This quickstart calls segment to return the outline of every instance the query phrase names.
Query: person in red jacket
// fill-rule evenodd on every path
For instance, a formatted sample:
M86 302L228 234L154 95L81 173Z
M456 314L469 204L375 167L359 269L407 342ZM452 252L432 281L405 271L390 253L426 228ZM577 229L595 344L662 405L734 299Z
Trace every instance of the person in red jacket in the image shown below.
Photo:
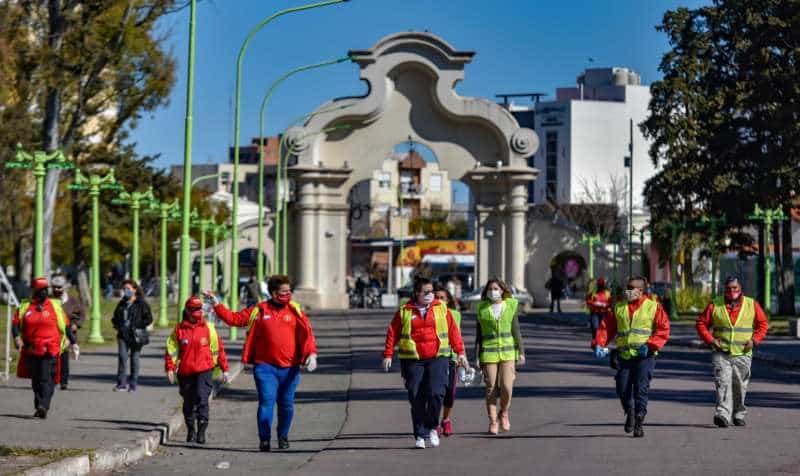
M601 322L592 345L597 359L602 359L610 355L606 346L613 338L620 359L616 366L616 390L626 416L624 430L636 437L644 437L643 425L648 406L649 389L655 366L655 357L669 339L670 328L669 319L661 304L644 296L645 279L637 276L629 279L625 293L625 301L615 304L613 312L607 314Z
M596 290L586 295L586 303L589 309L589 321L592 338L594 338L596 332L601 322L607 313L610 312L612 303L612 295L611 290L607 289L605 280L602 276L596 280Z
M745 398L750 380L753 348L765 338L769 327L767 318L764 311L758 302L751 298L743 295L739 278L733 276L726 278L724 298L710 303L696 321L696 329L698 334L705 343L711 347L714 379L716 390L716 409L713 423L721 428L728 427L731 422L736 426L745 426Z
M416 448L424 450L426 437L430 442L431 446L438 447L440 442L437 430L448 382L449 362L453 351L457 356L457 364L465 368L469 368L460 331L446 303L436 299L430 280L419 277L414 280L414 297L397 311L387 331L383 363L383 368L386 372L390 371L395 344L399 346L399 355L401 366L401 375L404 380L411 406L412 425Z
M243 351L243 363L254 365L254 375L259 401L257 417L261 451L271 451L271 431L274 408L277 402L278 412L277 434L279 450L290 448L289 434L294 413L294 394L300 379L300 366L304 365L307 371L312 372L317 368L317 347L310 322L298 303L292 301L292 286L288 276L276 275L270 277L267 284L271 299L234 313L220 303L213 292L207 290L205 294L215 305L214 310L218 317L229 325L249 328Z
M194 295L186 300L182 321L178 323L167 341L165 356L165 368L169 382L174 384L177 378L183 402L182 408L187 428L187 441L205 445L209 416L209 407L208 402L213 386L212 378L215 368L219 368L223 373L223 382L228 383L228 363L223 344L213 325L203 319L204 314L202 301Z
M68 331L68 319L58 300L51 300L48 296L49 285L46 278L40 277L32 281L32 299L23 301L13 317L12 330L16 346L20 353L20 359L17 370L17 377L31 379L34 396L35 418L46 419L56 385L60 379L60 356L67 346L66 342L69 340L73 354L77 354L78 348L73 334Z

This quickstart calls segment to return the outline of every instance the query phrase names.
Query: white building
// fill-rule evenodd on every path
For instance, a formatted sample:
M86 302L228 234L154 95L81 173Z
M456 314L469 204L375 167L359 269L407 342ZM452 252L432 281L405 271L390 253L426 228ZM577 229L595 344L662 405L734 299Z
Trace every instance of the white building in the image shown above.
M531 202L541 203L549 199L561 203L593 202L584 192L587 187L609 189L613 180L620 184L629 184L629 172L623 159L629 155L630 120L633 120L633 168L634 214L642 214L644 183L657 172L648 154L650 143L642 135L638 125L648 118L649 87L641 84L639 74L626 68L608 68L588 69L577 78L577 87L557 88L555 101L542 101L535 105L535 129L540 139L540 146L533 158L533 166L541 171L539 178L533 183ZM620 205L627 205L626 199Z

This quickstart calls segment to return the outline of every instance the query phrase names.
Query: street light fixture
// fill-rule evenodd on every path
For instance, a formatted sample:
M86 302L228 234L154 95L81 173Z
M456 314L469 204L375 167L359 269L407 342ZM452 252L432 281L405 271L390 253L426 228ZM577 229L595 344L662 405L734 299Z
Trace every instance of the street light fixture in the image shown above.
M264 124L265 110L275 89L286 80L297 73L340 63L351 60L349 56L340 58L303 66L292 69L273 82L268 89L262 101L259 113L259 154L258 175L259 179L258 186L258 233L257 246L258 250L257 269L257 278L259 283L263 283L264 277L264 175Z
M40 277L44 275L43 262L43 245L44 183L47 169L71 169L75 166L67 160L60 149L49 153L44 151L25 152L21 144L17 144L15 160L5 164L5 168L12 169L32 169L36 181L35 192L34 248L33 277Z
M101 283L99 249L100 234L99 211L99 197L101 190L113 190L118 191L122 188L116 181L113 167L104 175L96 174L84 175L80 169L76 169L74 183L68 187L72 190L84 190L88 192L92 202L92 213L91 278L92 298L90 320L91 328L88 342L101 345L104 341L101 331L101 313L100 290Z
M160 268L159 317L157 323L158 327L165 327L169 326L167 308L168 304L167 297L168 266L167 262L168 244L168 228L167 226L170 221L176 221L181 218L179 213L180 205L177 197L172 203L163 203L155 200L150 202L149 206L145 213L159 214L161 232L160 243Z
M590 281L594 280L595 276L594 269L594 248L599 245L602 244L603 240L599 234L583 234L579 243L587 245L588 249L589 262L588 265L588 276Z
M782 208L778 207L771 209L764 209L760 208L759 204L756 203L754 212L748 217L750 220L762 222L764 225L764 258L764 301L763 306L767 313L771 312L771 274L774 267L773 260L773 256L770 251L771 241L771 229L773 221L781 221L786 220L786 216L783 212Z
M131 262L131 279L139 284L140 277L139 273L140 269L139 238L139 221L141 206L146 206L155 199L151 185L146 192L128 192L123 190L119 193L118 197L112 200L112 204L119 205L126 205L130 207L132 212L132 239Z

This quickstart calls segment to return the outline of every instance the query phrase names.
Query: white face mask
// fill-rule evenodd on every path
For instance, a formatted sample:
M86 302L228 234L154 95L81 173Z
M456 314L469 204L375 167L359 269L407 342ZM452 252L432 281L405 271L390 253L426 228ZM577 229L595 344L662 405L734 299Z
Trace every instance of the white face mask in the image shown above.
M502 299L502 290L497 289L493 289L489 291L489 296L491 300L496 301Z
M625 297L628 302L634 302L638 300L641 296L641 290L637 289L627 289L629 290L625 290Z
M423 303L426 305L430 305L433 301L435 297L433 292L428 292L430 293L426 293L423 297Z

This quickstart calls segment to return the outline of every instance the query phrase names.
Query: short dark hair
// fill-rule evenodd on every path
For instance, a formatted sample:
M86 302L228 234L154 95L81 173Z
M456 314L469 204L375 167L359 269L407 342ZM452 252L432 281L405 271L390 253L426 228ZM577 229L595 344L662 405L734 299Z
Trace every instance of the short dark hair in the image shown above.
M505 283L501 279L497 278L490 278L487 282L482 291L481 296L481 300L487 300L488 296L489 286L494 283L498 285L501 289L503 293L503 300L512 296L511 291Z
M447 307L453 309L457 307L454 297L452 295L446 287L438 283L434 285L434 292L439 292L441 291L446 293L447 297Z
M286 275L273 275L269 277L267 282L268 292L271 294L279 290L282 285L289 285L291 289L292 285L290 278Z
M120 287L122 288L126 285L130 285L133 289L137 298L142 298L144 297L144 293L143 291L136 281L131 279L127 279L123 281L122 282Z
M414 278L413 291L416 293L421 291L423 286L430 284L432 284L431 280L427 278L421 276L417 276Z
M631 276L628 280L628 284L632 281L641 281L642 283L642 289L643 289L647 288L648 282L646 278L642 276L637 275L635 276Z
M730 275L728 276L727 276L724 282L724 285L728 286L727 285L733 282L735 282L741 285L741 281L738 275Z

